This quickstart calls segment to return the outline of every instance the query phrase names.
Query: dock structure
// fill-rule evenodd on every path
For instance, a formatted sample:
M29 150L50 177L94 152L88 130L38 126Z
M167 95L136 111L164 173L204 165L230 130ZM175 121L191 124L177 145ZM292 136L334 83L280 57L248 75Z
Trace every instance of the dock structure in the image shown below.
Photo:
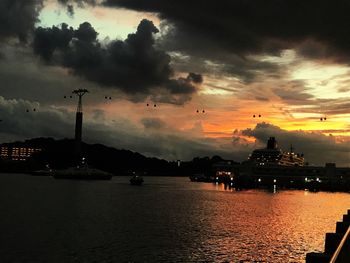
M325 244L325 248L323 253L319 253L313 252L306 254L306 263L350 263L350 208L344 216L343 214L343 220L336 223L336 233L326 233Z

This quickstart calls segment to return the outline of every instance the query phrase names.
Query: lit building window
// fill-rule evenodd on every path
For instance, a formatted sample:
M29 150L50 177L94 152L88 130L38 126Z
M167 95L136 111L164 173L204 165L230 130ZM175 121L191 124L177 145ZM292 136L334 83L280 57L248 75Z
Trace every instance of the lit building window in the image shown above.
M39 152L42 150L39 148L19 147L12 147L2 146L0 152L0 157L3 159L11 160L16 161L25 161L31 157L34 153Z

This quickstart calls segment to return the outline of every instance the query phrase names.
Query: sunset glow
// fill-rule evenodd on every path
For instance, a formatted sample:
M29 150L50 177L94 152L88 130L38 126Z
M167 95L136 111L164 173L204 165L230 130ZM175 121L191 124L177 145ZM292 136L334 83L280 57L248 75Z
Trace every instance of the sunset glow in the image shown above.
M108 137L112 146L134 150L145 154L170 159L184 159L203 154L222 155L226 158L244 160L254 146L263 145L267 137L276 136L283 149L291 144L300 149L315 163L336 161L342 165L350 166L350 85L350 67L343 50L321 33L305 32L287 37L280 32L277 24L257 27L255 31L245 19L237 21L230 15L224 24L217 16L210 21L210 13L207 9L203 28L197 18L191 19L180 12L181 8L174 2L174 9L169 9L160 3L147 7L133 1L64 1L48 0L36 9L38 17L31 21L33 28L27 29L28 41L23 44L10 32L6 33L0 67L3 73L2 106L7 114L15 114L8 107L20 108L30 104L39 104L43 115L50 113L68 122L75 111L75 102L61 99L74 88L88 88L91 92L84 98L86 141L105 143ZM41 127L33 135L39 136L70 137L69 131L53 132ZM4 130L1 138L23 139L28 136L27 132L10 135ZM149 152L149 146L162 137L163 143L157 152ZM335 150L335 157L317 156L317 152ZM304 149L305 141L313 142L319 149L310 150ZM53 42L68 41L62 37L64 33L72 39L65 44ZM228 26L227 23L240 24L242 30ZM105 96L112 96L113 100L105 101ZM279 16L275 10L271 9L272 15ZM262 21L257 15L250 18ZM237 11L242 7L237 3Z

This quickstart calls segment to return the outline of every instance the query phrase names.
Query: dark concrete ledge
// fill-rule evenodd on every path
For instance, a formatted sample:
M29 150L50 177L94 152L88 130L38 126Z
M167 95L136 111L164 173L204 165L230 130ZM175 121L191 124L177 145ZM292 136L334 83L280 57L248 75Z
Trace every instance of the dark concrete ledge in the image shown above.
M312 253L307 253L306 258L306 262L309 263L329 263L330 259L331 259L331 255L330 254L322 253L310 252Z
M350 261L350 208L344 216L343 214L343 221L336 223L336 233L326 233L325 242L325 246L324 253L320 253L312 252L306 254L306 263L349 263Z

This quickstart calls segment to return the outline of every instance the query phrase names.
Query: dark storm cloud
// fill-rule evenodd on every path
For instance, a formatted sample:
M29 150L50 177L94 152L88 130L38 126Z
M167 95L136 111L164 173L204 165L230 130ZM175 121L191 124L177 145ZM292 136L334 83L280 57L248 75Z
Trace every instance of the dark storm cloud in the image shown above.
M96 1L94 0L57 0L60 4L66 7L67 14L71 17L74 17L75 12L74 8L74 4L76 4L80 7L83 7L88 4L91 5L95 5L96 3Z
M320 102L310 92L307 86L305 81L299 80L292 80L274 79L270 82L268 81L261 83L257 83L250 86L246 88L247 93L246 96L254 97L257 101L272 101L277 99L282 101L289 105L316 105Z
M71 17L73 17L75 12L74 10L74 6L72 5L67 5L67 14Z
M202 138L192 138L186 133L172 130L164 131L164 125L161 120L154 119L144 120L143 121L154 128L140 131L138 125L121 116L112 121L105 118L103 111L98 110L92 113L92 117L85 113L84 118L83 138L85 142L92 143L100 143L121 149L123 148L139 152L148 156L154 156L171 160L190 160L196 156L212 156L218 154L226 158L239 157L241 152L233 148L229 138L220 139ZM19 99L6 99L0 96L0 119L2 119L0 127L0 142L10 142L16 140L22 140L37 137L72 138L74 134L75 113L71 111L67 111L59 108L43 106L37 102L30 101ZM36 108L35 112L31 109ZM30 109L29 113L26 109Z
M195 83L201 84L203 82L203 78L202 75L194 73L191 72L191 74L190 72L187 78L188 81L191 81Z
M41 108L39 103L20 99L15 99L7 100L0 96L0 119L2 119L2 123L0 126L0 137L4 138L8 137L12 139L21 139L39 136L52 136L60 138L67 136L67 133L74 131L71 123L74 123L74 117L69 115L66 111L46 110Z
M0 0L0 42L7 38L13 37L17 37L22 41L27 41L35 29L35 24L39 21L38 17L41 10L45 3L45 0ZM88 4L91 5L97 4L95 0L56 0L60 3L67 6L67 12L74 15L74 10L73 3L78 5L82 7Z
M72 5L74 3L81 7L83 7L88 4L90 5L94 5L99 1L93 0L57 0L60 4L70 6L68 5Z
M273 89L273 92L283 100L290 103L290 104L294 104L300 102L300 103L304 103L310 99L314 98L314 96L305 92L304 91L299 89L299 90L294 87L289 88L291 89L277 88Z
M151 95L154 88L162 88L174 95L183 95L187 97L195 91L195 85L199 84L203 81L202 76L191 72L186 78L173 79L173 70L170 65L171 57L162 50L156 49L154 45L155 41L153 35L159 31L151 21L144 19L139 23L136 33L129 34L125 41L117 40L111 42L104 46L97 39L98 34L92 26L88 22L82 23L76 31L64 23L60 27L44 28L40 27L36 29L34 37L33 47L35 53L43 58L47 63L58 64L71 69L74 74L105 86L119 89L128 94L133 95L138 93Z
M176 79L172 79L167 82L167 86L171 92L171 93L176 94L189 94L195 92L195 86L192 84L201 84L203 81L202 75L191 73L190 72L186 78L179 77L181 78Z
M190 71L194 69L203 74L219 75L224 76L236 77L245 83L250 83L257 80L259 77L264 78L271 77L275 78L283 74L283 67L267 61L261 61L257 58L240 56L220 50L213 51L213 48L208 46L208 51L197 53L197 51L193 51L188 55L185 56L178 52L171 52L173 66L180 71ZM166 36L159 41L161 48L168 49L164 42L168 36Z
M75 107L76 100L65 100L63 96L71 94L72 89L85 87L95 94L99 93L92 98L88 97L89 100L94 98L96 103L103 101L105 96L105 92L91 82L82 80L71 75L68 75L66 71L59 67L48 67L39 63L33 54L32 50L28 47L14 47L10 45L2 45L1 48L6 55L3 60L0 60L0 95L6 98L21 98L30 101L38 101L43 105L71 106ZM109 92L109 96L118 97L113 93Z
M44 59L49 62L52 58L53 54L56 50L65 50L69 48L68 46L74 35L74 30L66 24L62 24L60 28L54 26L51 28L44 28L40 27L35 30L35 33L33 45L34 53L40 55Z
M5 38L14 37L18 37L22 41L27 41L27 40L33 32L35 28L35 24L39 21L38 17L40 12L47 0L0 0L0 42ZM95 5L101 2L100 0L56 0L61 4L67 7L67 13L73 16L74 12L74 5L78 5L79 7L83 7L89 5Z
M145 128L156 129L160 129L166 127L166 123L164 123L161 119L157 118L143 118L141 121L141 122Z
M275 0L248 0L244 1L236 0L209 1L181 0L171 2L160 0L141 1L135 0L105 0L104 5L158 13L161 18L165 19L171 24L175 25L175 31L171 30L169 39L182 41L168 41L175 49L188 50L200 52L208 52L208 47L216 47L241 54L261 53L278 54L282 49L294 47L306 41L314 46L320 43L326 46L325 53L318 53L312 48L304 46L303 53L312 57L326 55L340 58L345 54L349 59L350 49L350 36L349 32L350 24L350 2L343 0L334 2L330 0L287 0L283 1Z
M304 101L302 99L297 101L288 101L290 105L298 105L302 106L303 105L308 107L293 108L293 113L307 113L318 114L319 116L314 119L318 119L321 117L327 117L332 118L332 116L336 117L338 115L345 115L349 114L350 103L347 97L332 99L315 99L317 98L309 99L306 98Z
M280 73L282 76L282 66L273 63L261 61L251 58L240 57L239 59L234 59L228 57L220 60L224 63L221 72L228 75L239 77L243 81L248 84L255 81L259 78L265 78L271 77L276 78Z
M339 165L347 166L349 163L350 146L349 142L337 143L333 136L326 136L319 132L291 131L284 130L274 125L266 123L258 123L254 129L247 129L242 131L243 135L256 138L261 146L265 147L268 137L276 137L280 147L285 151L289 150L291 143L297 152L306 154L305 155L306 160L313 164L323 165L327 162L335 162Z
M338 101L334 100L333 103L330 103L326 105L320 107L323 114L332 115L345 115L349 114L350 104L349 99L347 98L345 99L339 99Z
M350 104L349 99L347 97L336 99L319 99L313 109L312 107L310 112L316 112L327 115L327 116L338 115L344 115L349 114Z
M90 142L96 142L103 143L107 145L111 145L117 148L129 149L143 154L147 156L161 158L169 160L191 160L197 156L208 156L219 155L225 158L238 160L246 157L249 152L246 151L246 147L240 148L236 147L234 148L229 138L191 138L180 132L174 133L174 134L167 132L156 132L155 129L150 129L150 132L137 133L135 127L127 120L123 120L117 129L111 129L111 127L106 125L104 126L100 124L100 128L96 129L89 125L86 126L90 128L86 131L86 140Z
M26 41L29 35L34 29L35 24L38 20L37 18L42 6L43 0L0 0L0 41L6 38L13 37L18 37L22 41Z
M259 101L267 101L265 102L269 101L269 98L260 96L255 96L255 99Z

